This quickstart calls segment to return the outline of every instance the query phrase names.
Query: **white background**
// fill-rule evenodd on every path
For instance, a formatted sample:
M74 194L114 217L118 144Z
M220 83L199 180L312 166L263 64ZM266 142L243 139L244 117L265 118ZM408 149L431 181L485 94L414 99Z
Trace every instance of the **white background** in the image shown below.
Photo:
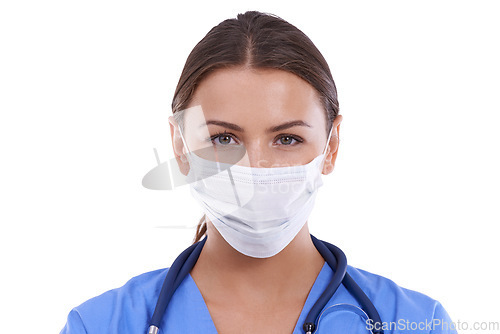
M169 266L175 257L190 244L201 212L185 187L172 192L147 190L141 186L142 176L157 164L152 148L157 147L161 161L172 158L167 119L174 90L189 52L211 27L248 9L275 13L307 33L328 61L337 85L343 122L340 131L341 142L335 172L326 178L310 222L311 233L343 248L351 265L385 276L406 288L420 291L441 302L455 321L499 321L499 177L500 65L498 5L497 1L333 1L327 2L247 1L243 5L228 2L106 1L4 1L0 6L0 197L0 252L1 256L0 313L0 333L9 333L22 324L35 333L59 333L71 308L144 272ZM164 228L175 225L189 228Z

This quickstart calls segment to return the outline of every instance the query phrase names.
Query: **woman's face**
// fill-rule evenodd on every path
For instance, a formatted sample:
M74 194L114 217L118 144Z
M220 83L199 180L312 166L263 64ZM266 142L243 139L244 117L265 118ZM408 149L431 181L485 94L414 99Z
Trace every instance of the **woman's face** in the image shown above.
M184 114L184 138L190 151L203 152L208 147L220 152L227 152L231 149L236 149L244 156L236 163L253 167L275 167L307 164L324 151L327 142L327 128L325 111L319 100L317 91L308 83L299 77L289 72L273 69L253 69L238 67L234 68L216 70L208 76L199 84L189 105ZM326 174L332 171L338 147L338 134L341 118L340 114L334 122L332 134L323 171ZM183 155L187 153L172 118L171 127L175 154L182 171L188 170L187 161Z

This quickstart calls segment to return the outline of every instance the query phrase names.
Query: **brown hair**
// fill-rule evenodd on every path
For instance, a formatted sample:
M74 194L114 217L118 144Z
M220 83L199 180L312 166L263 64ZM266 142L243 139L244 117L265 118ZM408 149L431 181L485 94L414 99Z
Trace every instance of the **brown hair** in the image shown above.
M177 112L187 108L197 86L205 76L217 69L238 66L245 66L253 68L270 68L288 71L302 78L314 87L319 94L321 102L325 109L325 114L327 121L327 132L329 132L335 118L338 114L339 110L336 87L326 60L310 39L300 30L293 25L275 15L256 11L249 11L237 15L236 19L227 19L211 29L207 34L194 48L188 57L176 88L172 103L172 110L175 117ZM194 240L194 243L200 240L206 232L206 223L204 215L199 222ZM182 120L177 120L182 128Z

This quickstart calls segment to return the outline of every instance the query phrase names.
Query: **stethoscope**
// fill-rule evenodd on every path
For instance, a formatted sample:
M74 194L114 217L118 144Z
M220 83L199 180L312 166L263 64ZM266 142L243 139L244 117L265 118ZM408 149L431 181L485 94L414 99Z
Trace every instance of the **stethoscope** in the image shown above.
M347 260L345 254L337 247L327 242L318 239L311 235L312 241L319 252L334 272L332 279L322 294L315 303L308 314L303 325L304 334L312 334L316 328L319 314L341 284L345 287L358 302L368 318L367 324L369 320L373 325L372 328L382 328L382 321L376 309L371 301L353 279L347 272ZM173 263L168 272L164 281L147 334L157 334L162 320L169 302L175 291L196 263L207 238L206 236L204 239L192 245L182 252ZM384 334L383 330L373 330L372 334Z

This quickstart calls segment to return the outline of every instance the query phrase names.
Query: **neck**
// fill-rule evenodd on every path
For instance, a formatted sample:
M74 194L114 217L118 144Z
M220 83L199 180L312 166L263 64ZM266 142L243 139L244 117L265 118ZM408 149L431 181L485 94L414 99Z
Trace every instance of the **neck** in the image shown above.
M193 278L203 280L205 286L223 286L234 293L243 295L248 291L258 295L260 291L262 296L268 300L273 297L277 299L304 284L312 285L325 261L314 246L309 233L307 222L295 237L280 253L268 258L254 258L241 254L226 242L211 222L207 221L207 240L192 273Z

